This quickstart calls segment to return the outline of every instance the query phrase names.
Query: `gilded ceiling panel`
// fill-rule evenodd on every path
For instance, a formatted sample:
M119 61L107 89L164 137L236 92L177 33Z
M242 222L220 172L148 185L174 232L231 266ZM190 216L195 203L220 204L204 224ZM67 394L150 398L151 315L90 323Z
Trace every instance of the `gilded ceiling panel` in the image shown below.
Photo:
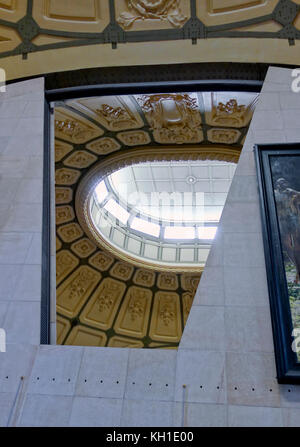
M117 280L110 278L105 278L96 290L80 315L80 321L84 324L86 324L102 330L107 330L112 327L113 322L126 289L126 284Z
M206 122L211 126L238 128L244 127L248 125L252 117L255 105L258 98L257 94L237 94L235 95L231 92L215 92L211 93L203 93L205 108ZM238 137L237 132L226 133L222 132L222 129L214 129L210 134L210 138L228 140L228 145L232 139L237 141Z
M151 140L148 133L144 131L138 130L135 131L121 132L117 134L117 138L126 146L137 146L150 144Z
M177 42L181 61L188 63L198 61L230 61L235 60L250 62L298 63L297 55L293 47L296 40L300 40L299 25L299 0L117 0L0 0L0 58L5 58L4 67L7 71L7 79L67 70L72 70L96 66L141 65L147 60L146 64L179 63L173 44L169 46L164 42ZM105 121L108 117L111 125L126 115L122 109L114 110L115 106L106 104L110 107L102 107L97 111L90 111ZM151 43L162 42L166 51L165 59L151 51ZM192 47L184 54L187 48L182 41L189 40L194 44L203 39L200 59L197 59L197 47ZM222 38L235 38L232 47L224 47L224 59L222 45L216 40ZM113 51L119 45L126 46L123 59L119 57L119 53ZM35 54L29 65L25 61L31 53L42 53L49 52L49 58L47 54ZM249 55L241 41L241 39L249 39ZM12 56L17 56L21 59L18 64L6 59ZM262 43L261 48L249 38L260 39ZM284 54L282 38L288 47ZM82 46L89 46L89 51L81 50ZM282 50L276 52L278 45ZM271 41L277 39L276 45Z
M294 22L294 25L296 29L300 30L300 14L299 12Z
M73 196L73 192L71 188L56 187L55 190L55 196L56 204L66 204L71 202Z
M26 1L22 0L0 0L0 17L5 20L9 21L16 22L22 18L26 13L27 6Z
M80 309L84 306L85 302L101 278L101 274L88 266L82 265L64 281L61 286L58 287L57 292L57 310L65 316L73 318L77 315Z
M70 321L65 318L58 316L57 315L56 322L57 342L57 344L62 344L70 329L71 329L71 325Z
M154 303L149 335L153 341L158 341L179 343L183 329L182 327L179 295L172 292L164 292L160 291L155 294Z
M190 17L190 5L188 1L184 0L156 0L155 2L151 0L120 0L115 3L116 10L117 22L124 30L134 30L132 31L178 28L182 27Z
M107 338L106 334L100 331L89 328L85 326L77 325L72 329L67 338L66 344L70 345L87 346L105 346Z
M69 101L68 105L84 113L88 116L99 122L103 126L110 131L115 132L131 129L136 129L142 127L144 124L138 112L135 104L129 97L115 96L107 96L109 97L94 98L78 99L73 101Z
M83 236L83 232L80 226L76 223L72 223L70 224L64 225L59 227L57 231L58 234L63 241L67 243L70 243L78 239Z
M109 2L101 0L73 0L71 2L60 0L34 0L32 13L33 17L41 28L59 31L72 31L81 32L98 33L104 30L104 28L109 24Z
M2 52L6 52L12 50L18 45L21 43L21 39L19 35L16 30L9 28L10 27L0 25L0 53Z
M212 26L244 21L271 14L280 0L225 0L227 1L219 0L197 0L197 15L202 20L205 25Z
M82 178L89 175L96 164L107 160L107 169L111 169L108 160L112 157L118 157L120 166L128 164L125 152L151 149L151 153L162 153L164 141L173 145L173 152L185 150L187 159L194 153L194 149L203 147L203 158L212 157L226 160L239 152L242 140L245 136L255 103L256 95L242 96L232 93L221 96L190 93L164 95L146 95L141 99L132 96L120 97L91 98L59 104L55 111L56 211L56 241L57 255L56 264L57 286L57 344L140 348L144 347L173 349L177 347L197 289L201 271L181 273L152 269L123 260L106 249L96 246L81 226L75 208L76 191ZM173 137L181 133L187 135L186 140ZM159 138L163 133L167 136L165 140ZM139 149L133 147L145 145Z
M93 141L92 143L88 143L86 147L96 154L99 155L106 155L110 153L114 152L120 149L121 147L120 143L118 143L115 139L107 137L106 137Z
M101 128L97 127L94 123L70 110L65 108L57 107L55 114L55 124L56 138L60 138L73 143L80 144L84 143L88 141L93 138L101 136L104 132Z
M146 336L152 300L152 290L141 288L142 287L133 286L128 289L125 297L118 314L114 327L115 332L118 334L141 339Z

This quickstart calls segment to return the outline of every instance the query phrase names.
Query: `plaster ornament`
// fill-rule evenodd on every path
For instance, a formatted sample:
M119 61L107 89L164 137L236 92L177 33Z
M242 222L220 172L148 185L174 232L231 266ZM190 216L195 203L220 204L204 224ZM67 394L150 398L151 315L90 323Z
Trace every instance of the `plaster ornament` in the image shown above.
M178 144L199 142L203 139L203 135L200 129L201 123L201 118L196 99L187 94L161 94L157 95L143 95L137 99L141 106L144 113L151 126L155 140L160 143L173 143Z
M119 130L124 128L131 127L136 124L136 120L130 114L128 111L121 107L113 107L107 104L102 104L100 108L96 109L96 113L103 118L112 129L113 130Z
M77 122L67 119L63 120L55 120L55 130L63 136L66 136L73 140L72 141L80 143L93 137L93 131L90 129L81 125Z
M211 129L208 133L208 137L210 141L216 143L233 144L237 142L240 136L240 132L238 130L234 129L222 129L218 128L220 129Z
M213 121L215 124L232 126L232 127L244 124L245 116L247 111L245 105L238 105L237 100L235 99L230 99L226 104L219 102L218 106L213 108Z
M182 14L179 6L180 0L126 0L127 5L129 12L123 11L117 21L120 25L127 29L131 27L135 21L140 20L151 19L149 20L157 19L168 22L175 27L181 27L186 20L188 18Z

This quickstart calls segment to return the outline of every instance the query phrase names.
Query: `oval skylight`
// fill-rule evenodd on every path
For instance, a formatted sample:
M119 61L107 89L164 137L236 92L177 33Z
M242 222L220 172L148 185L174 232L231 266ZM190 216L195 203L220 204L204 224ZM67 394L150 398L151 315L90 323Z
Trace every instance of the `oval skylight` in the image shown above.
M129 259L138 265L145 264L149 267L166 269L193 270L201 269L205 264L212 241L216 234L221 214L236 167L236 163L213 160L187 160L177 161L149 161L145 163L131 164L104 175L99 170L98 181L96 173L93 174L93 188L90 192L86 207L86 212L93 237L98 242L124 259Z

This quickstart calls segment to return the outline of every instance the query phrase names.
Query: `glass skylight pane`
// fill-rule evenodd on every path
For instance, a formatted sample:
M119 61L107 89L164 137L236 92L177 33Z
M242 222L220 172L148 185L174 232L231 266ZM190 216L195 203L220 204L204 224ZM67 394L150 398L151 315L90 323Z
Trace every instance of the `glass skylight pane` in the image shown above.
M217 231L217 227L198 227L197 231L198 233L198 238L201 239L214 239L215 236Z
M156 224L148 222L148 221L142 219L136 218L135 217L132 221L131 225L130 225L132 229L151 235L155 237L158 237L160 233L160 226Z
M181 227L176 226L172 227L166 227L164 233L165 240L166 239L194 239L195 237L195 229L192 227Z
M107 189L104 181L101 181L97 186L95 189L96 196L99 203L103 202L103 200L107 197L108 193L108 191Z
M129 217L129 213L113 199L110 199L104 207L107 211L111 213L114 217L121 221L124 225L127 223Z

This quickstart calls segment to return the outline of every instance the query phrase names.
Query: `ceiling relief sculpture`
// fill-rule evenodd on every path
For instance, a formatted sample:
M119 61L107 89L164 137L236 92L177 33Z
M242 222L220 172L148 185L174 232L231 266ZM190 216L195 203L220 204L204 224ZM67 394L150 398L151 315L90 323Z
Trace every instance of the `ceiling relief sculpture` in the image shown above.
M201 130L201 118L197 101L197 97L190 94L162 94L158 95L145 95L137 98L138 101L150 125L153 132L153 136L156 142L164 144L179 144L198 143L203 140L203 134Z
M21 42L20 36L18 34L15 30L6 26L0 26L0 53L10 51L14 49L16 45L20 44Z
M148 20L151 21L157 21L166 22L175 27L180 27L187 21L187 16L182 11L182 6L183 2L180 0L126 0L121 3L126 4L126 9L119 6L118 10L121 11L117 20L118 23L125 29L130 29L135 22Z
M73 112L65 109L57 108L55 118L55 129L57 138L60 138L64 140L78 144L84 143L95 137L100 136L104 133L102 129L96 126L85 118L83 118Z
M100 162L103 175L110 175L118 169L129 167L135 162L139 168L146 162L146 171L136 171L136 187L143 187L157 182L155 187L160 191L169 174L168 168L164 168L149 179L150 162L162 158L166 164L174 160L186 160L178 172L176 165L172 168L177 177L177 185L202 191L208 190L210 183L212 190L218 191L216 196L210 195L210 203L218 210L225 199L224 184L228 187L232 173L226 179L223 174L231 169L229 165L237 162L242 142L246 134L257 96L253 93L223 92L215 94L199 92L114 97L86 98L59 103L55 110L54 129L55 133L56 267L57 295L57 344L144 348L177 348L189 314L209 249L209 245L199 245L199 264L193 269L170 269L170 262L194 262L194 241L189 248L182 249L181 254L170 246L159 251L153 246L144 248L150 264L134 263L130 257L123 259L119 251L113 251L103 245L99 245L81 221L76 202L83 180L90 178ZM133 255L136 245L124 240L127 252ZM202 160L200 179L193 170L198 160ZM163 267L154 263L158 255L168 266ZM120 244L120 234L111 232L111 238L118 238ZM215 123L216 113L217 119L226 120ZM208 165L216 159L216 165Z
M252 116L253 112L258 96L256 95L239 95L239 97L232 97L231 93L214 92L210 94L204 94L204 100L206 111L206 122L211 126L236 128L238 129L247 126ZM215 138L217 133L215 131L212 138ZM231 138L233 138L232 134Z

